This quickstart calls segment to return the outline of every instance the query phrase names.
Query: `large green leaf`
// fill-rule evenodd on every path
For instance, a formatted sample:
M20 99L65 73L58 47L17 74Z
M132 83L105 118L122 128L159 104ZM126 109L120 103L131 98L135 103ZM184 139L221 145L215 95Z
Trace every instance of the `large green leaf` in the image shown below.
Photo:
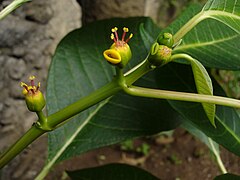
M213 127L209 121L200 103L195 103L176 101L168 101L174 109L180 113L185 121L191 121L194 126L203 132L208 136L218 143L224 146L225 148L239 156L240 156L240 119L235 109L223 106L217 106L216 110L216 114L215 118L216 128ZM160 69L157 73L159 88L177 91L194 92L196 93L196 89L194 85L194 80L191 74L191 68L185 65L173 63L165 67ZM225 95L221 89L218 85L214 83L214 95Z
M109 164L107 165L101 166L85 169L74 171L68 171L67 173L70 177L73 180L122 180L158 180L158 178L152 175L146 171L136 167L124 164Z
M120 27L125 26L129 27L130 31L134 33L134 37L130 42L133 55L133 59L129 65L131 67L147 56L148 48L144 42L145 38L154 40L160 31L149 18L130 18L128 19L113 19L96 22L72 32L65 37L58 46L50 68L47 91L47 104L48 114L51 114L84 96L111 81L114 72L112 67L103 59L102 52L111 45L110 36L110 31L112 27L116 26ZM131 97L121 93L104 101L72 118L67 124L49 134L49 150L48 163L42 173L46 173L53 164L62 160L95 148L108 145L122 141L129 138L148 135L176 127L180 123L176 120L178 116L168 105L166 101L157 101L150 99ZM142 85L151 86L156 83L153 77L146 77L142 79ZM143 24L141 30L141 34L139 31L140 24Z
M238 0L209 0L204 7L202 11L203 15L204 16L212 18L217 20L225 24L231 28L239 34L240 34L240 1Z
M236 70L240 69L240 60L239 56L240 52L240 34L225 24L219 21L212 19L205 19L191 29L191 25L186 27L190 30L185 36L181 37L182 39L181 44L174 49L174 53L186 53L190 55L201 62L204 66L216 68ZM163 31L170 32L175 35L194 15L200 12L199 18L202 18L207 11L201 12L201 8L196 5L189 8L175 21L166 29ZM231 21L232 17L230 16L225 16L224 19ZM237 25L239 31L240 25L239 27L240 21ZM222 12L220 8L218 12ZM196 23L193 20L192 24ZM236 9L238 9L236 3Z

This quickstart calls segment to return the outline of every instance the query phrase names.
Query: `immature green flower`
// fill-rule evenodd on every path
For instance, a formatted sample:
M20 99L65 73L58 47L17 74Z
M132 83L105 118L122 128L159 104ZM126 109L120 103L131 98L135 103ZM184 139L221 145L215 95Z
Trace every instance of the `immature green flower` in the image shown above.
M24 84L26 83L21 82L21 87L23 87L23 89L22 93L24 94L26 103L29 110L33 112L38 112L42 110L46 104L45 99L43 95L39 89L40 87L40 81L36 87L34 83L35 76L31 76L29 77L30 83L30 85Z
M152 64L156 66L162 66L168 63L169 61L170 63L172 53L172 49L164 45L159 45L157 42L153 44L151 48L150 54L148 58L148 61Z
M172 34L168 33L164 33L159 36L157 41L160 45L164 45L170 48L172 48L174 43L173 37Z
M130 30L129 29L125 27L123 29L123 34L121 39L119 39L117 31L118 29L119 28L115 27L113 28L112 29L111 38L114 42L111 47L103 52L104 57L109 63L117 66L121 68L122 68L128 63L132 56L131 50L128 44L127 44L130 39L132 38L133 34L131 33L129 37L125 40L126 33Z

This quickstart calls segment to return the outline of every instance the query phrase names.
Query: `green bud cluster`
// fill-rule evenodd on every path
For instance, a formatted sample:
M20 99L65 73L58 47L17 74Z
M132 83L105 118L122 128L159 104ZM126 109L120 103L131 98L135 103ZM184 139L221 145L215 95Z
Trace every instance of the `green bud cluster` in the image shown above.
M157 42L154 43L151 48L149 58L148 56L148 61L155 66L162 66L166 64L171 61L172 49L174 43L172 34L168 33L164 33L158 37Z

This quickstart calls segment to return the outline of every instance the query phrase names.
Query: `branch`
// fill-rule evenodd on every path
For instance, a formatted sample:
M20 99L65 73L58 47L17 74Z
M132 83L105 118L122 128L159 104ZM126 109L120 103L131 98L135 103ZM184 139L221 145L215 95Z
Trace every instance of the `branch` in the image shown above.
M15 0L11 3L0 12L0 20L2 20L4 18L13 11L19 7L23 4L27 2L29 2L32 0Z

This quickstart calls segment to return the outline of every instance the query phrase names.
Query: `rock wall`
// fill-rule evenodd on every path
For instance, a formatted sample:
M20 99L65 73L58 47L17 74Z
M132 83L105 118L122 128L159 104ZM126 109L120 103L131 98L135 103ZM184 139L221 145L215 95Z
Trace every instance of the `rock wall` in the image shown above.
M0 97L0 149L2 150L15 142L24 132L28 130L32 123L37 119L35 114L28 111L25 104L22 93L22 89L20 86L20 81L28 82L28 76L33 75L37 76L37 81L41 81L41 88L44 92L46 88L46 81L49 64L57 44L63 36L72 30L81 26L81 11L79 6L75 1L55 0L42 1L40 0L25 4L0 22ZM31 145L27 150L10 163L3 171L3 179L31 179L33 178L44 163L46 148L46 137L39 140L35 145ZM9 1L2 1L2 7L9 3ZM39 166L38 168L29 168L29 167ZM37 164L41 161L41 166ZM31 151L28 150L33 146Z

